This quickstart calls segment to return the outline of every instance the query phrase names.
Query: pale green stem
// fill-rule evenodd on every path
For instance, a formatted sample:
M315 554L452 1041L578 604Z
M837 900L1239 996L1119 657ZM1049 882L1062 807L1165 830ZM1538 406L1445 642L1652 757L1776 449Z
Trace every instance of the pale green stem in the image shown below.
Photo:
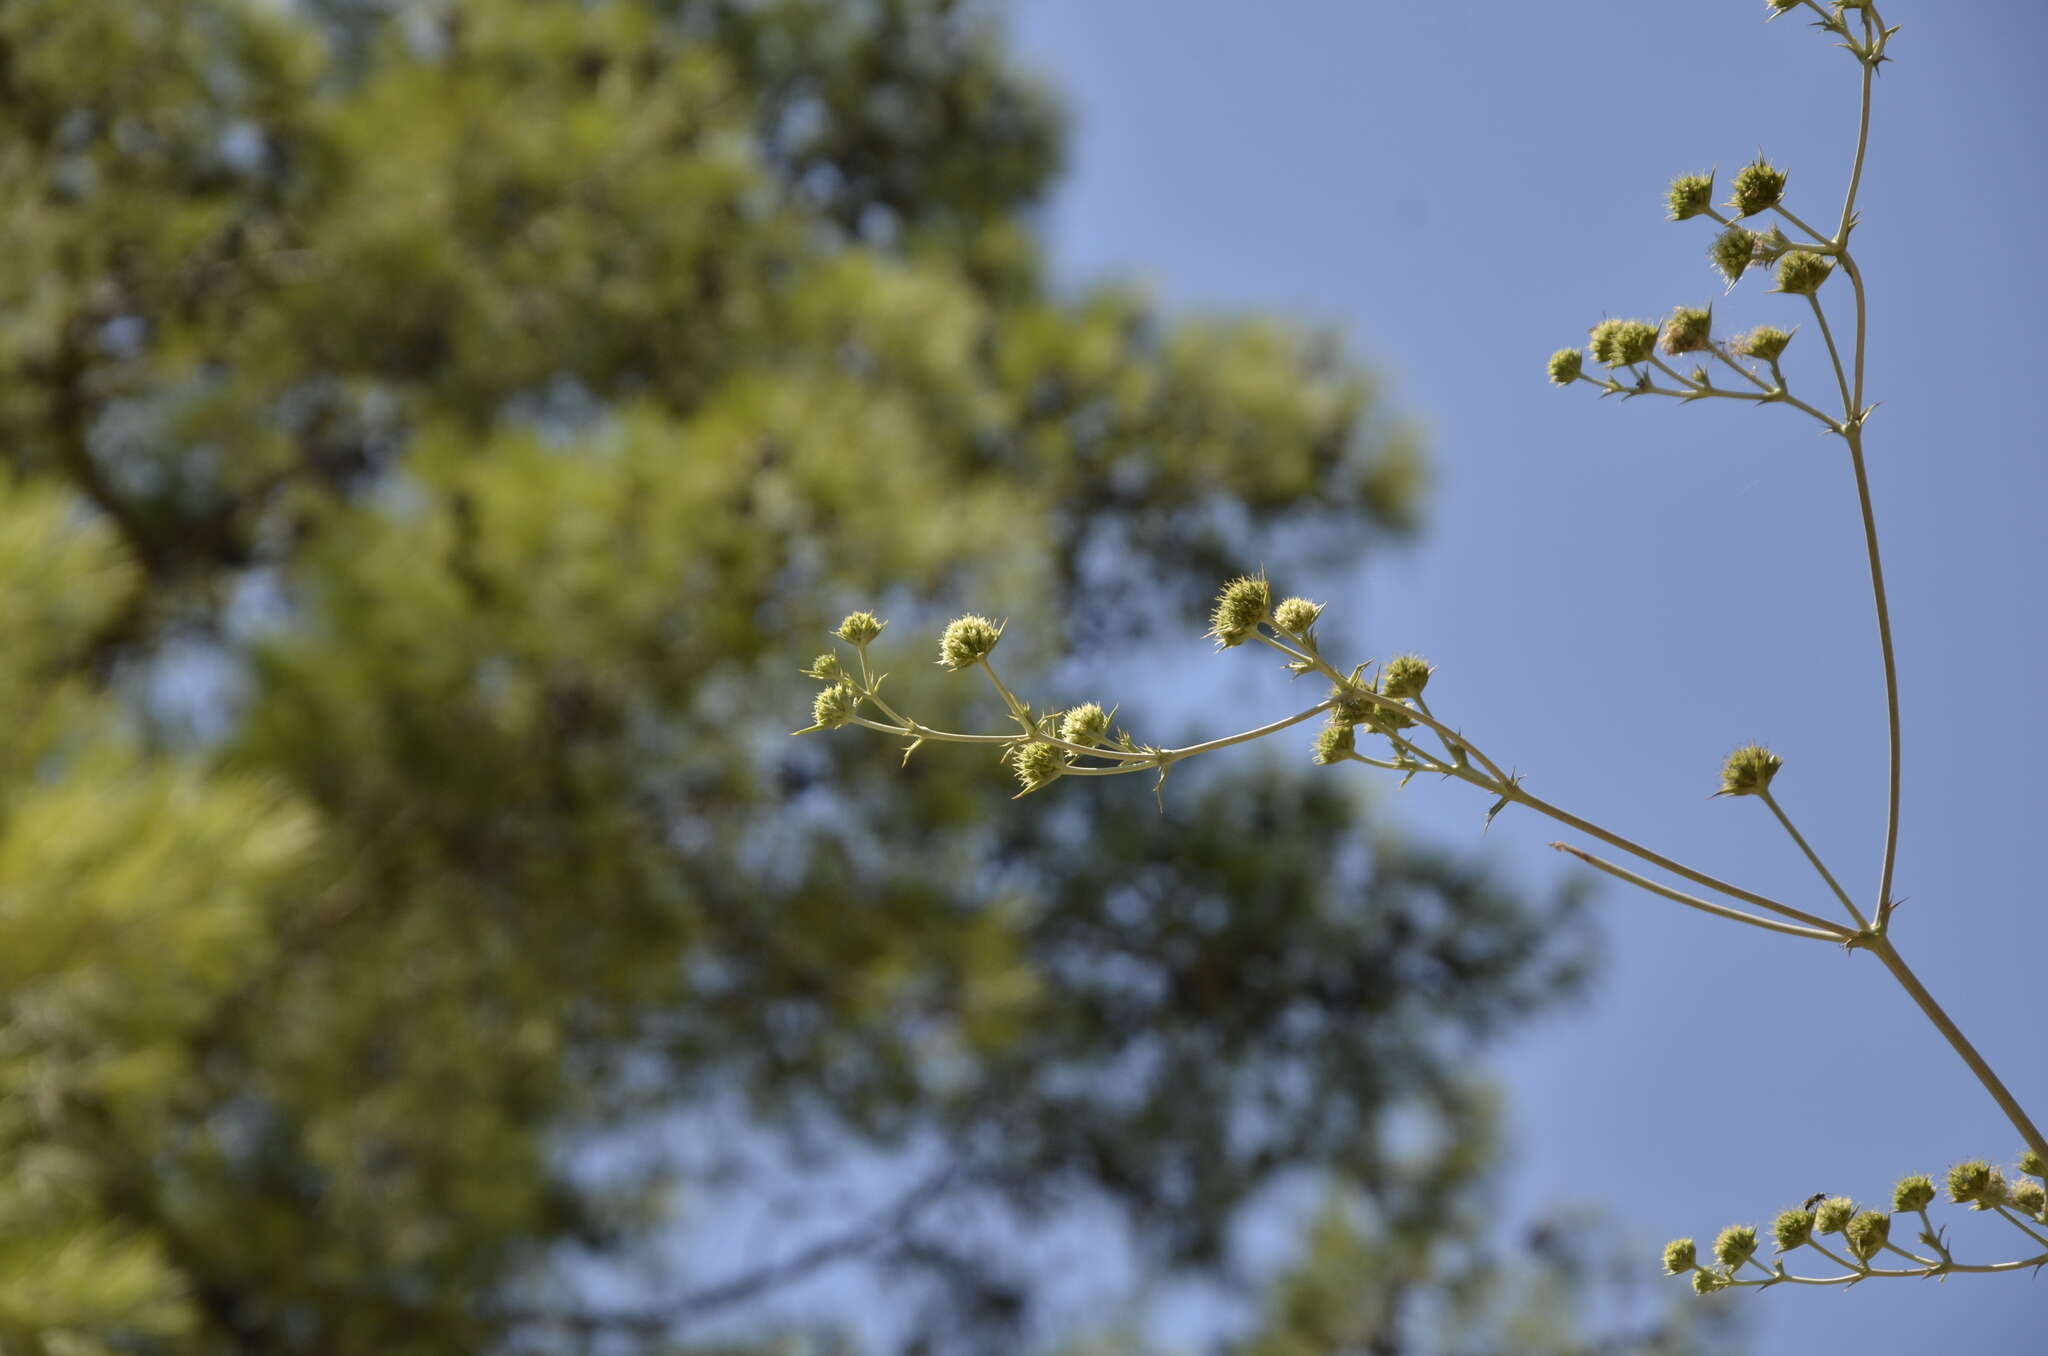
M1855 155L1835 242L1838 246L1845 246L1854 223L1855 207L1868 147L1874 64L1866 58L1862 63L1862 72L1859 123ZM1866 10L1864 17L1866 47L1872 44L1870 16Z
M1816 916L1696 870L1566 811L1522 789L1517 782L1493 783L1467 775L1468 769L1458 769L1454 774L1536 811L1684 878L1714 891L1823 930L1836 930L1838 926Z
M1405 773L1414 770L1400 764L1359 754L1354 751L1347 752L1345 756L1348 760L1387 770Z
M1884 1250L1894 1253L1924 1268L1938 1268L1944 1264L1939 1260L1921 1257L1902 1248L1888 1240L1883 1246Z
M1003 683L985 656L978 662L1004 700L1012 715L1024 728L1027 733L1035 733L1035 726L1030 718L1028 710L1010 691Z
M891 725L854 715L849 723L890 735L959 743L1008 745L1017 742L1019 736L1012 734L970 734L938 730L898 716L899 725Z
M1294 715L1240 733L1179 748L1139 752L1114 748L1085 746L1042 734L970 734L936 729L897 715L898 725L893 726L855 715L849 722L886 734L945 742L1009 745L1024 739L1048 744L1072 754L1118 761L1128 765L1119 768L1067 769L1069 775L1096 775L1128 771L1141 771L1169 762L1261 738L1306 721L1328 710L1331 704L1327 700Z
M1767 930L1839 944L1853 936L1842 928L1808 928L1760 917L1681 892L1562 842L1553 842L1550 846L1571 855L1601 871L1655 894L1695 909Z
M1455 737L1491 776L1465 766L1444 769L1447 774L1532 809L1675 874L1710 889L1823 930L1839 930L1836 924L1698 871L1566 811L1527 792L1469 740L1424 713L1376 694L1362 694L1423 724L1441 736ZM1301 652L1261 634L1257 638L1308 664L1341 685L1349 682L1319 657Z
M1163 750L1158 757L1165 761L1174 761L1260 738L1301 723L1329 710L1333 703L1327 700L1294 715L1242 733L1175 749Z
M1889 748L1887 814L1877 906L1877 927L1886 928L1894 903L1892 891L1895 870L1902 789L1902 755L1901 714L1896 656L1876 524L1863 446L1861 412L1867 310L1862 279L1852 260L1845 258L1845 266L1854 288L1856 300L1855 400L1859 411L1847 426L1845 435L1855 478L1879 636L1886 695Z
M1380 705L1391 709L1429 728L1440 737L1455 740L1494 777L1503 782L1509 781L1508 775L1495 763L1460 733L1444 725L1426 712L1419 712L1396 700L1361 689L1358 694ZM1318 655L1298 650L1261 632L1255 632L1255 638L1305 664L1340 687L1351 688L1349 676L1341 674Z
M1940 1235L1933 1225L1923 1205L1916 1211L1923 1224L1924 1236L1945 1262L1952 1262L1953 1258L1947 1248L1940 1240Z
M1831 254L1837 252L1839 246L1825 235L1803 221L1781 203L1774 205L1773 210L1799 229L1805 232L1820 248L1807 251L1812 253Z
M1581 373L1581 378L1608 393L1626 395L1657 395L1682 399L1717 398L1740 400L1755 404L1785 403L1812 416L1833 431L1840 432L1838 421L1781 388L1756 395L1735 391L1694 388L1674 390L1651 385L1636 386L1590 378Z
M1816 292L1807 294L1809 302L1823 335L1840 391L1844 407L1843 426L1854 420L1856 412L1845 371L1823 309Z
M1716 358L1750 382L1766 392L1772 391L1773 387L1748 368L1737 362L1728 354L1723 345L1715 344L1710 346L1710 350Z
M1775 1275L1771 1281L1731 1281L1733 1287L1759 1288L1778 1283L1791 1283L1813 1285L1851 1285L1873 1278L1926 1278L1952 1273L1995 1274L2021 1271L2048 1264L2048 1252L2036 1257L2001 1263L1980 1265L1941 1262L1917 1269L1851 1268L1851 1274L1828 1278L1803 1277L1788 1273L1781 1276ZM1819 1249L1839 1265L1850 1266L1823 1249Z
M1995 1210L2034 1241L2048 1247L2048 1238L2036 1232L2005 1206L1996 1206Z
M1859 1271L1864 1269L1853 1262L1837 1255L1816 1239L1809 1237L1806 1245L1812 1248L1836 1264L1852 1271Z
M1777 802L1766 786L1757 793L1853 918L1861 930L1871 926L1866 918Z
M1900 956L1888 937L1880 933L1865 933L1860 940L1862 946L1877 956L1951 1045L1998 1104L2028 1146L2044 1158L2048 1158L2048 1142L1988 1064L1922 984Z

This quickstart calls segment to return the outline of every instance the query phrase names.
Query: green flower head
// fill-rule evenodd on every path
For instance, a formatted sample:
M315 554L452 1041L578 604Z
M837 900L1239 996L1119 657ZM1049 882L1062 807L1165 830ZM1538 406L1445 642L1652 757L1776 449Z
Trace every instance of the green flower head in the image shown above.
M1766 791L1782 764L1782 759L1762 746L1753 744L1738 748L1729 754L1722 769L1722 785L1716 796L1736 796L1758 794Z
M1758 1244L1757 1230L1752 1226L1729 1226L1718 1235L1713 1246L1713 1255L1718 1263L1732 1269L1742 1264L1756 1252Z
M1253 637L1259 624L1268 619L1272 603L1271 588L1268 581L1261 575L1239 577L1227 583L1219 595L1212 614L1212 625L1209 634L1215 638L1221 648L1232 648Z
M1830 1235L1838 1233L1845 1229L1856 1212L1854 1202L1848 1197L1833 1197L1823 1201L1815 1211L1815 1231L1823 1235Z
M1759 238L1755 233L1740 226L1732 226L1715 237L1709 249L1709 257L1715 267L1726 279L1732 289L1753 261Z
M1739 356L1747 356L1768 362L1775 362L1784 353L1792 337L1790 332L1763 324L1744 334L1736 336L1730 343L1730 349Z
M1950 1201L1971 1204L1975 1209L1984 1210L2005 1203L2009 1193L2002 1171L1983 1160L1971 1160L1955 1165L1947 1174L1947 1187Z
M969 614L959 617L947 625L941 637L939 664L950 671L966 669L986 658L997 645L1003 628L983 616Z
M1664 324L1661 339L1661 346L1667 355L1676 356L1683 353L1704 351L1709 347L1712 324L1712 310L1678 307Z
M1274 624L1280 629L1298 637L1309 631L1318 620L1324 606L1299 597L1291 597L1280 603L1273 611Z
M1887 1244L1890 1218L1887 1214L1873 1210L1866 1210L1852 1218L1843 1232L1851 1254L1858 1260L1866 1263Z
M1658 326L1646 322L1612 319L1600 323L1591 331L1590 348L1595 359L1610 368L1647 361L1654 353L1658 337Z
M1692 1272L1692 1286L1696 1294L1704 1296L1727 1287L1730 1283L1728 1278L1716 1272L1702 1268Z
M1667 195L1667 206L1670 220L1681 221L1706 213L1710 209L1714 177L1710 174L1683 174L1671 180Z
M825 652L815 657L810 666L801 671L807 676L828 682L835 682L843 676L843 671L837 655L831 652Z
M1814 1224L1813 1212L1797 1209L1787 1209L1777 1216L1772 1225L1772 1235L1776 1252L1786 1252L1805 1244L1811 1236Z
M1795 250L1785 254L1778 264L1774 292L1795 295L1814 295L1831 274L1831 264L1826 258L1804 251Z
M2022 1152L2019 1161L2019 1170L2023 1173L2037 1177L2048 1177L2048 1164L2037 1151L2030 1148Z
M1751 216L1768 210L1780 201L1788 175L1760 159L1738 171L1733 181L1730 205L1739 217Z
M1023 789L1020 795L1036 791L1056 780L1064 771L1065 761L1060 750L1050 743L1033 740L1013 745L1009 757L1013 772Z
M1696 1265L1696 1248L1693 1238L1686 1237L1673 1240L1664 1247L1662 1258L1665 1274L1676 1275L1693 1269Z
M1355 750L1355 731L1351 724L1334 720L1319 729L1313 748L1313 761L1319 765L1328 765L1343 761Z
M1571 385L1580 377L1583 367L1583 355L1580 349L1570 348L1556 351L1548 360L1547 371L1549 382L1562 387Z
M1932 1179L1925 1175L1910 1175L1901 1179L1895 1186L1892 1198L1892 1207L1895 1212L1921 1210L1935 1199L1936 1189Z
M813 714L814 728L829 729L840 728L850 721L860 702L859 692L850 684L841 680L819 691L814 700Z
M1111 716L1095 703L1086 703L1064 712L1060 729L1060 738L1068 743L1091 747L1098 745L1107 736Z
M2024 1213L2039 1218L2048 1206L2048 1188L2038 1181L2022 1180L2010 1186L2010 1203Z
M857 611L844 618L835 633L841 639L854 645L863 647L877 638L887 623L868 611Z
M1391 659L1383 669L1381 690L1385 696L1397 699L1406 699L1420 696L1426 688L1434 669L1418 654L1402 654Z

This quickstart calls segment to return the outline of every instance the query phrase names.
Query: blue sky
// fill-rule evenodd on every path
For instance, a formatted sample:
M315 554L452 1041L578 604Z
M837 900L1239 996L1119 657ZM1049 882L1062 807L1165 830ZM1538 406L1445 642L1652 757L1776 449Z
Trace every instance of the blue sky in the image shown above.
M1855 63L1794 21L1765 25L1753 0L1426 4L1325 0L1018 0L1011 29L1024 57L1062 91L1075 118L1070 170L1044 224L1064 280L1138 276L1174 310L1272 310L1339 329L1430 435L1438 478L1428 534L1412 551L1378 559L1330 614L1365 653L1417 648L1438 664L1433 706L1527 775L1531 790L1699 865L1826 913L1818 883L1757 802L1707 799L1726 749L1759 738L1785 755L1779 798L1858 897L1874 894L1886 774L1882 690L1853 486L1844 450L1786 410L1609 400L1545 385L1543 360L1606 315L1651 316L1712 301L1723 331L1802 317L1754 278L1727 296L1705 260L1706 226L1661 220L1669 176L1767 155L1792 173L1788 202L1817 224L1838 212L1855 127ZM2038 698L2048 546L2041 365L2048 276L2041 259L2048 13L2022 0L1940 5L1893 0L1896 61L1880 79L1857 251L1872 290L1870 459L1901 656L1907 771L1894 938L1923 978L2037 1116L2048 1113L2041 886L2030 868L2048 740ZM1818 1190L1881 1201L1896 1177L1979 1155L2011 1160L2019 1139L1921 1015L1869 958L1720 923L1616 886L1600 896L1609 960L1593 1002L1528 1032L1496 1055L1513 1103L1513 1198L1521 1208L1592 1199L1644 1243L1756 1221ZM1963 1276L1944 1286L1898 1283L1744 1295L1759 1349L2037 1351L2048 1336L2040 1281ZM1417 783L1391 802L1400 820L1535 880L1555 877L1554 824L1511 812L1483 838L1473 792ZM1948 1208L1960 1256L2018 1257L2018 1233ZM1827 394L1811 324L1786 361L1795 392Z

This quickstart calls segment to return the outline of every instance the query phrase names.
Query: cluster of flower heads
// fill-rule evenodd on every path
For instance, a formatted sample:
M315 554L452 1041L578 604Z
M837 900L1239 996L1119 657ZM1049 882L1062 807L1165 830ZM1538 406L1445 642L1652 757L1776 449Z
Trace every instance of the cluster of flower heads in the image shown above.
M803 672L825 684L813 697L812 724L800 733L834 729L853 723L912 738L912 749L929 739L1005 744L1004 759L1026 795L1076 770L1093 776L1155 768L1161 773L1180 758L1268 733L1322 712L1328 717L1313 746L1313 760L1321 765L1341 761L1354 752L1358 727L1372 734L1393 735L1416 724L1408 703L1419 702L1433 669L1417 655L1397 655L1371 678L1362 664L1345 676L1330 668L1318 655L1315 629L1325 606L1297 596L1275 602L1271 585L1263 575L1245 575L1224 585L1212 610L1208 635L1226 650L1258 637L1287 652L1296 676L1319 671L1332 681L1326 698L1316 708L1274 726L1175 750L1139 744L1126 732L1111 733L1112 712L1093 702L1035 715L1003 686L989 662L1004 633L1004 625L974 613L958 617L944 628L938 644L938 665L951 673L981 667L997 687L1019 729L1005 736L948 734L900 716L876 694L882 678L870 675L866 650L887 624L868 612L851 613L832 634L859 652L857 673L832 651L817 656ZM864 719L860 710L872 701L883 719Z
M1775 225L1759 231L1741 223L1780 206L1789 179L1786 172L1760 158L1735 174L1728 199L1719 208L1714 204L1715 176L1711 173L1686 173L1672 179L1665 199L1670 219L1678 222L1706 216L1724 227L1708 246L1709 261L1731 289L1752 267L1775 268L1774 293L1813 297L1833 272L1835 247L1819 242L1801 246ZM1546 371L1551 382L1564 387L1583 379L1614 393L1631 389L1614 378L1614 369L1635 369L1656 363L1659 351L1669 358L1698 353L1726 359L1747 358L1770 365L1773 377L1793 333L1767 324L1720 341L1714 337L1711 308L1678 306L1664 322L1610 318L1593 327L1585 349L1562 349L1550 357ZM1704 368L1696 368L1687 380L1696 388L1713 389ZM1587 355L1611 374L1603 379L1585 375ZM1638 373L1638 390L1647 385L1645 373Z
M1702 1262L1693 1238L1677 1238L1664 1247L1662 1261L1667 1275L1689 1275L1694 1289L1701 1295L1736 1286L1766 1286L1791 1278L1779 1258L1805 1246L1848 1270L1834 1279L1851 1283L1870 1275L1944 1275L1953 1271L1987 1269L1954 1260L1943 1232L1934 1229L1925 1212L1939 1194L1933 1178L1917 1174L1903 1177L1893 1188L1889 1209L1859 1208L1851 1198L1818 1195L1777 1215L1768 1230L1774 1253L1770 1266L1757 1259L1761 1239L1755 1225L1732 1225L1717 1234L1711 1249L1712 1265ZM2048 1186L2041 1180L2048 1165L2030 1149L2021 1156L2016 1181L2009 1181L2003 1170L1981 1159L1953 1166L1945 1177L1948 1200L1979 1212L1999 1212L2038 1242L2025 1223L2048 1224ZM1893 1238L1892 1223L1900 1215L1916 1216L1919 1227L1911 1241L1935 1255L1931 1257L1912 1252ZM1877 1273L1872 1264L1887 1250L1902 1264ZM1763 1274L1753 1279L1740 1273L1746 1264ZM1838 1239L1844 1258L1826 1240ZM2047 1253L2032 1262L2048 1263Z

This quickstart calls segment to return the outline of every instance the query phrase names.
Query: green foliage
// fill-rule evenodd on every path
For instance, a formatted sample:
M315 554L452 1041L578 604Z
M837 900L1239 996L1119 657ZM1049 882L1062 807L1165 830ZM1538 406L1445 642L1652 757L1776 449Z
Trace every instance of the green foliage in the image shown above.
M0 203L11 225L0 296L0 1020L0 1347L31 1352L472 1351L510 1343L565 1350L597 1330L656 1342L720 1276L668 1277L652 1310L586 1313L561 1278L566 1256L622 1263L693 1200L660 1163L597 1186L572 1170L575 1145L677 1109L741 1099L758 1131L878 1148L937 1143L958 1181L1024 1216L1064 1192L1124 1210L1156 1265L1210 1265L1233 1218L1271 1182L1307 1169L1378 1190L1390 1167L1374 1128L1388 1108L1435 1091L1446 1062L1571 985L1585 959L1573 894L1531 904L1465 864L1361 836L1358 805L1338 788L1271 771L1227 789L1195 777L1163 816L1142 792L1074 814L1037 796L1010 812L980 766L874 767L859 753L782 739L805 692L791 668L850 605L882 597L921 618L959 592L1077 620L1012 663L1040 676L1095 627L1136 642L1162 602L1190 598L1254 537L1295 568L1413 525L1423 473L1414 443L1329 342L1265 322L1165 321L1129 292L1051 293L1021 219L1058 165L1059 118L973 8L935 0L664 0L283 6L234 0L23 0L0 8ZM956 1344L1029 1308L1014 1260L905 1221L867 1254L944 1282L931 1332ZM893 681L941 715L968 699L923 662ZM838 634L864 648L881 624L857 612Z

